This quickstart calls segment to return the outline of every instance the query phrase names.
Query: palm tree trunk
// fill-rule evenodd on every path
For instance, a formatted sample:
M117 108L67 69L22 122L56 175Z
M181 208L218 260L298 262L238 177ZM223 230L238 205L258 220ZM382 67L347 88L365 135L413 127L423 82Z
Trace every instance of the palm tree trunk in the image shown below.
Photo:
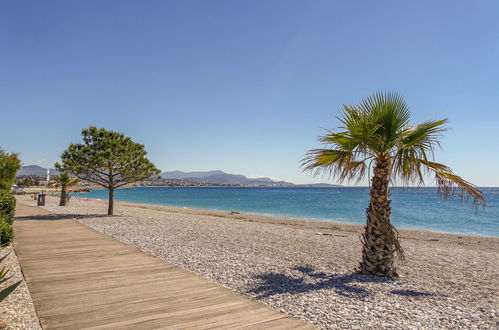
M109 196L108 211L108 215L112 215L113 214L114 198L114 188L109 188Z
M66 204L66 187L67 186L63 185L62 184L61 191L60 206L65 206Z
M365 227L365 231L362 236L363 248L363 253L362 261L360 265L360 273L383 277L394 277L398 276L394 265L394 256L397 251L402 257L402 251L399 244L397 232L390 222L391 210L391 206L390 195L388 187L390 179L391 158L384 156L376 159L376 163L372 180L369 205L366 211L367 221Z

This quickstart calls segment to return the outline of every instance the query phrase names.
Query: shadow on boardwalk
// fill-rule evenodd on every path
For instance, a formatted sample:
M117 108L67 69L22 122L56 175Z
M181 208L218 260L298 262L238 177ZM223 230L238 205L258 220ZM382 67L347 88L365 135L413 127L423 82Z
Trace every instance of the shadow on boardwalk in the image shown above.
M262 282L249 292L258 294L257 299L262 299L274 295L290 293L295 294L304 293L318 290L327 289L333 290L338 294L345 297L358 299L362 299L370 295L370 291L355 284L360 283L394 283L398 279L382 278L354 273L342 275L329 275L323 272L317 272L312 267L302 266L292 268L292 270L300 274L296 277L280 273L267 273L261 274L256 277ZM390 293L405 296L434 296L435 294L426 292L411 290L394 290Z

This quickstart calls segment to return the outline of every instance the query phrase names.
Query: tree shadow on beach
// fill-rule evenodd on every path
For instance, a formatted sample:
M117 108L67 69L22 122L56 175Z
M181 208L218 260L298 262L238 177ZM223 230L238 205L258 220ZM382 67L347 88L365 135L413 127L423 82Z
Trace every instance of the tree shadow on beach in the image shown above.
M91 218L97 218L110 217L106 214L46 214L44 215L21 216L17 216L13 219L16 221L26 221L30 220L45 221L72 220L75 220Z
M259 285L248 292L259 294L256 299L262 299L270 296L282 294L296 294L326 289L334 290L339 295L350 298L362 299L367 297L371 293L367 289L357 286L358 283L394 283L396 279L377 277L355 273L340 275L332 275L315 271L312 267L304 266L298 266L291 269L296 276L279 273L264 273L255 277L260 280ZM410 290L394 290L390 293L407 296L431 296L435 294Z

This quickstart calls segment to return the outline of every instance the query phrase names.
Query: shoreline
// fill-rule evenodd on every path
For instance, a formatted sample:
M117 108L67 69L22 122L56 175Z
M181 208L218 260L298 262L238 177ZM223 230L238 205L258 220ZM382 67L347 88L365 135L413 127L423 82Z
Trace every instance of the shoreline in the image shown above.
M194 212L188 214L196 214L222 216L232 215L241 217L241 219L245 217L253 217L274 218L275 221L281 220L281 221L304 222L312 227L325 228L333 227L333 229L337 228L341 228L345 231L361 233L365 224L359 224L312 218L298 218L275 215L270 215L254 213L241 213L239 212L231 214L234 211L230 211L215 209L206 209L180 206L133 202L124 201L115 199L115 206L120 204L144 208L145 207L157 207L164 208L168 211L180 213L187 213L186 211L190 210ZM448 235L455 236L456 239L460 239L460 237L466 237L478 239L496 239L499 243L499 237L493 236L472 235L450 232L433 231L421 229L413 229L398 227L396 227L399 233L407 232L420 233L424 233L434 235ZM96 198L82 197L73 194L71 198L96 201L107 204L109 200ZM311 225L315 223L322 223L322 226L318 225Z

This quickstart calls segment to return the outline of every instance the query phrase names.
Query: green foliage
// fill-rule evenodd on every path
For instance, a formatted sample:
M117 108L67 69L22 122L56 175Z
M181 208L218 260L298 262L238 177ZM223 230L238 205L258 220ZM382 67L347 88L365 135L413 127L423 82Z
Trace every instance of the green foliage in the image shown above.
M61 193L60 206L66 206L69 200L69 195L67 195L67 188L68 188L75 185L79 182L79 178L71 178L70 174L64 173L60 174L54 178L54 182L53 182L48 186L53 187L60 187L61 189Z
M31 186L35 186L39 185L39 181L35 179L34 179L30 176L29 176L17 181L16 182L17 185L27 186L27 187Z
M22 281L19 281L1 290L0 291L0 302L2 302L8 295L14 291L21 282ZM4 283L5 282L11 278L13 276L7 277L7 276L10 270L11 269L6 269L4 266L0 271L0 284ZM0 262L1 262L11 253L9 253L1 258L0 257Z
M146 158L147 153L142 144L136 143L129 138L120 133L90 126L92 127L82 130L83 144L70 144L67 150L62 153L61 160L61 164L56 164L56 167L59 171L71 173L81 179L92 182L107 188L116 188L131 183L151 177L161 172Z
M0 291L0 302L1 302L9 296L21 283L21 281L19 281L1 290Z
M61 164L55 164L56 169L62 172L69 173L83 180L97 184L110 190L110 207L108 213L112 215L112 191L117 188L137 181L149 178L161 172L146 158L147 153L143 145L135 142L121 133L91 126L82 130L83 143L75 144L70 144L67 150L65 150L61 156Z
M53 182L48 186L53 187L60 187L65 188L70 187L75 185L79 182L79 178L71 178L71 176L67 173L62 173L57 176L53 177Z
M16 200L14 196L9 192L11 191L4 190L0 190L0 219L2 219L8 223L12 224L14 215L15 214Z
M0 246L6 245L11 243L14 236L14 231L12 225L15 212L16 200L14 196L10 192L10 190L0 190Z
M392 182L401 182L407 184L424 184L424 178L429 174L433 174L440 193L444 198L453 193L457 192L462 195L466 193L473 198L475 203L485 205L484 195L474 185L458 176L448 166L437 163L432 160L434 152L440 145L440 135L447 129L443 126L447 123L447 119L427 121L416 125L411 125L409 108L401 96L395 93L377 93L364 99L357 105L344 105L342 113L339 119L342 124L336 131L329 130L319 140L325 144L323 148L310 150L302 165L305 169L317 174L326 173L340 181L349 180L360 181L368 174L370 165L376 160L387 157L390 161L390 173Z
M5 150L0 149L0 190L4 189L10 191L14 182L16 175L17 171L21 166L21 162L17 154L13 153L9 154L4 151Z
M11 224L0 218L0 246L4 246L10 244L12 241L14 237L14 230L12 224Z

